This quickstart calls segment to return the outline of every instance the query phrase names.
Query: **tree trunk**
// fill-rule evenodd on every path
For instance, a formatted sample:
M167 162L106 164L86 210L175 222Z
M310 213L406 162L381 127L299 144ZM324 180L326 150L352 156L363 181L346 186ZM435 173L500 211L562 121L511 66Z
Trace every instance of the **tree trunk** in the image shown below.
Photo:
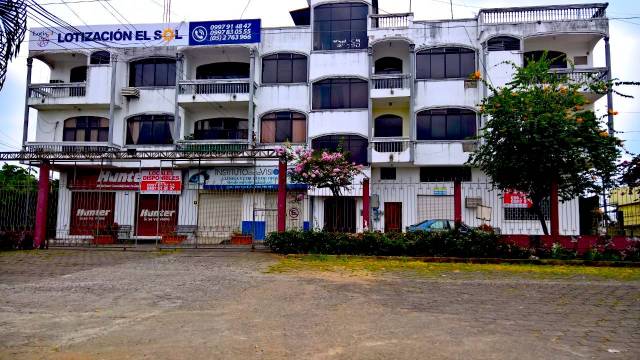
M549 235L549 230L547 226L543 211L542 210L541 204L541 200L532 200L533 204L532 209L537 216L539 220L543 230L544 235Z

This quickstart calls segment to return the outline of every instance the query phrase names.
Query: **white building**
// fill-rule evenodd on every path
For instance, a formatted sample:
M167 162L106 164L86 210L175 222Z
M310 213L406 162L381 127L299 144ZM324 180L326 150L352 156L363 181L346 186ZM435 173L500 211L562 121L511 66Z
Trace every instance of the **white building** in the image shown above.
M43 62L51 68L50 83L29 85L27 105L38 110L35 141L24 144L29 151L79 152L78 160L52 163L52 167L61 174L57 225L59 237L86 236L98 222L132 226L132 236L152 237L180 226L198 226L199 238L222 240L235 230L257 229L257 237L275 228L275 160L177 160L143 159L136 161L82 160L82 152L115 150L131 152L162 151L214 152L276 147L288 142L318 149L346 148L355 161L366 165L365 176L370 177L373 209L371 227L376 230L397 230L429 218L453 219L453 178L462 179L463 222L478 226L482 216L505 233L540 234L540 226L499 194L477 186L488 181L481 172L463 166L477 144L469 138L476 136L484 121L477 113L477 105L488 92L482 82L466 80L476 70L497 87L509 81L513 70L504 60L519 64L546 51L566 57L554 64L553 71L572 72L572 76L607 75L607 68L594 67L594 49L601 40L609 41L605 4L594 4L481 10L476 18L432 21L416 21L411 14L380 14L377 8L359 0L339 1L309 0L309 8L291 11L296 27L261 28L255 21L216 23L147 24L125 29L118 25L69 29L31 29L29 57ZM288 224L297 228L322 227L329 223L350 230L362 230L362 190L356 186L337 214L324 210L327 192L305 191L294 185L289 196ZM579 234L578 200L561 204L560 234ZM164 175L163 184L170 189L161 196L143 182L161 171Z

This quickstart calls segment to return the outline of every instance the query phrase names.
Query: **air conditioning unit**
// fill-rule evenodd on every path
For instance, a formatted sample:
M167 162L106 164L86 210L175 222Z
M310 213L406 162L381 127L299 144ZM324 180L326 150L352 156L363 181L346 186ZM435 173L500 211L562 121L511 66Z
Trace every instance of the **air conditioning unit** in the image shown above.
M121 89L121 95L127 98L139 98L140 96L140 91L138 88L132 87L126 87Z

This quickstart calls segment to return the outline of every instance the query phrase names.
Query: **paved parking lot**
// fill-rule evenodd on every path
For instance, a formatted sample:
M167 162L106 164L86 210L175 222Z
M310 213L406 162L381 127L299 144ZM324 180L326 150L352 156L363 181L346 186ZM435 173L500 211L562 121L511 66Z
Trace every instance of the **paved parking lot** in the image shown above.
M265 273L269 266L280 261L276 255L231 250L188 251L166 254L147 252L49 250L29 253L0 253L0 359L217 359L240 358L275 359L280 358L321 359L604 359L636 359L640 357L640 284L636 282L546 280L527 280L507 275L501 278L476 276L427 278L405 273L370 276L347 276L337 273Z

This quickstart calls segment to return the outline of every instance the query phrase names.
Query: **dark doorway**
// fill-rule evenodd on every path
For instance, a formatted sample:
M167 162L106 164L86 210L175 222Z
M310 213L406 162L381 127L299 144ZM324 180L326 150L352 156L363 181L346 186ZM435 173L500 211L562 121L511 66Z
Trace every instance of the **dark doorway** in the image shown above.
M73 68L70 71L70 83L86 82L87 78L87 66L81 66Z
M402 232L402 203L398 202L385 202L384 205L385 232Z
M332 232L341 232L356 233L356 203L354 198L346 197L332 197L325 200L324 205L324 230Z

